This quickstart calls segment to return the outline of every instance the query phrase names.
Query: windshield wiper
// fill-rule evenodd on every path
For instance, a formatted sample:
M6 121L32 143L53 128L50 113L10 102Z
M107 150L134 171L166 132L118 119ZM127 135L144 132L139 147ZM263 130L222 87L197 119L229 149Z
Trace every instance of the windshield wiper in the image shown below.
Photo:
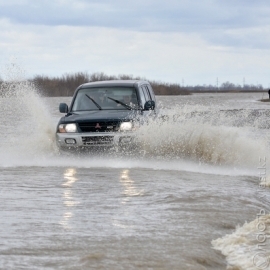
M107 97L107 98L112 100L119 104L120 104L130 110L134 109L130 106L118 100L114 99L110 97Z
M102 110L101 106L92 98L87 94L84 94L99 108L99 110Z

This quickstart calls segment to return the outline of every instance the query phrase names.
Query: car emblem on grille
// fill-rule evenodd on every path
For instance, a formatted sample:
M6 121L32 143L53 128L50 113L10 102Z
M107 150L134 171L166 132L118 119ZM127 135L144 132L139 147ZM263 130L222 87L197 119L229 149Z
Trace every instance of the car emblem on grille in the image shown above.
M95 127L97 129L101 129L101 127L98 122Z

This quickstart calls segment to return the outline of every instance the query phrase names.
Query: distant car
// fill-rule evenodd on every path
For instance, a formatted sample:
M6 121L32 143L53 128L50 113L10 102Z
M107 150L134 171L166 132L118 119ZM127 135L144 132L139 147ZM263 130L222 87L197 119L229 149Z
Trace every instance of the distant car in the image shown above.
M57 144L61 150L72 150L89 149L99 147L114 147L123 148L128 147L135 143L135 139L134 131L147 117L156 114L156 98L149 82L140 80L115 80L111 81L103 81L87 83L80 85L75 92L70 107L64 103L59 104L59 112L67 114L61 118L57 126L56 137Z

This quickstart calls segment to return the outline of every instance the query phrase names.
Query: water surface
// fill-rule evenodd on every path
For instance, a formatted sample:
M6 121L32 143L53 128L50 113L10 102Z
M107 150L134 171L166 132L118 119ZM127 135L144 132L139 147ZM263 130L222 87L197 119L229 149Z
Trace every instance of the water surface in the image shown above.
M263 94L245 93L231 93L195 94L190 96L158 97L161 118L142 128L138 134L144 144L145 156L123 156L115 154L68 156L59 154L55 144L54 133L59 116L58 104L63 101L69 103L71 98L41 98L31 85L23 84L17 91L15 96L0 99L0 171L0 202L1 206L0 215L0 269L7 269L268 269L270 240L269 205L269 180L267 174L269 155L269 105L258 101Z

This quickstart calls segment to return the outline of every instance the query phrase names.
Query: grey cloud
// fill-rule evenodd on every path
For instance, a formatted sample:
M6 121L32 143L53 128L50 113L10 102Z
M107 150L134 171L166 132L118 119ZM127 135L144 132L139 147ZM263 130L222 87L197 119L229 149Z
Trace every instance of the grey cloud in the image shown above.
M269 5L262 1L256 1L256 5L250 1L234 1L230 0L222 1L205 0L201 1L188 1L184 0L180 1L173 0L165 1L153 0L137 1L132 2L121 0L112 1L72 1L34 1L30 1L24 5L0 5L0 16L8 18L19 23L34 24L57 25L67 25L96 26L117 27L156 31L160 29L164 31L178 31L191 30L210 27L230 27L242 25L247 26L260 23L263 17L269 22ZM145 23L153 20L154 23ZM268 6L268 12L264 11Z
M135 1L117 0L93 0L89 1L83 0L65 0L47 1L43 0L37 1L24 0L23 6L20 1L12 0L13 5L0 2L0 18L7 18L14 22L22 24L47 25L55 26L59 25L80 26L92 26L118 28L139 31L176 32L195 33L214 43L227 45L227 44L243 46L242 39L227 33L228 30L241 29L247 29L257 27L263 27L270 24L270 5L268 1L264 0L259 0L255 1L251 0L228 0L224 1L216 0L203 0L199 1L177 0L139 0ZM254 46L264 46L266 42L269 45L268 41L262 40L259 42L253 41Z

